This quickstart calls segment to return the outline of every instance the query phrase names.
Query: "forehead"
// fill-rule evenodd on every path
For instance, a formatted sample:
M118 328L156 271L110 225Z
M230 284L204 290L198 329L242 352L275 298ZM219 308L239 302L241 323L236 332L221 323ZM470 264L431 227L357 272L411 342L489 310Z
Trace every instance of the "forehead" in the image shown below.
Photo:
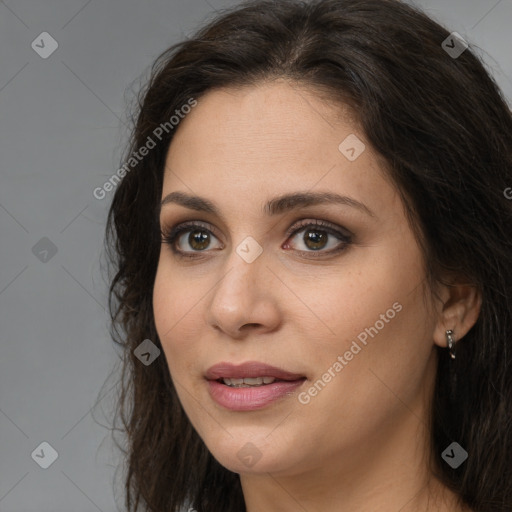
M263 199L298 190L330 190L357 198L377 190L375 201L385 201L385 187L391 187L384 179L379 162L360 129L350 108L339 104L327 103L325 97L321 97L314 92L283 81L278 81L259 85L209 91L198 100L198 104L180 123L169 148L166 160L163 196L175 190L182 190L194 195L222 197L224 201L253 203L257 196L260 209ZM350 142L359 139L362 145L355 148L362 153L351 161L340 149L347 137Z
M207 134L210 144L204 139L202 147L214 145L220 149L225 145L240 142L247 146L257 146L259 142L267 144L269 150L274 149L283 144L290 144L295 150L299 149L298 141L311 140L311 147L329 132L336 131L339 135L340 124L353 130L357 128L356 116L350 107L339 102L327 101L325 94L321 96L313 90L282 80L232 88L215 89L207 92L199 99L198 104L179 126L174 139L190 138L194 136L204 138ZM188 125L197 120L192 129ZM305 149L304 144L299 145Z

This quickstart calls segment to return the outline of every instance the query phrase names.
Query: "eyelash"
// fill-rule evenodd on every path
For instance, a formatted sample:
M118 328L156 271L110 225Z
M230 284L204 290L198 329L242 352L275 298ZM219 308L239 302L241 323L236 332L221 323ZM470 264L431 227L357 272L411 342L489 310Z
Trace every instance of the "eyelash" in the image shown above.
M309 228L317 229L317 231L326 233L339 239L341 243L337 248L326 251L320 249L317 251L296 251L307 254L314 257L323 257L321 256L336 254L346 249L348 245L352 242L351 237L332 227L332 225L321 220L314 221L302 221L300 225L295 225L286 232L287 240L298 233ZM162 230L162 243L169 245L172 251L176 256L189 259L202 257L202 253L207 252L207 250L199 251L183 251L176 248L176 240L185 232L196 230L202 230L209 233L218 238L206 224L199 221L189 221L175 226L168 231Z

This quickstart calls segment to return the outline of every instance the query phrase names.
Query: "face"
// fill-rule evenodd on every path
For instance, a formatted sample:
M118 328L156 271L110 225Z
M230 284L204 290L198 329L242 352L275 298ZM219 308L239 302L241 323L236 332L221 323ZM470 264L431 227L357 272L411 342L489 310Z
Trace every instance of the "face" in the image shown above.
M311 91L283 81L250 87L209 91L180 124L169 149L165 169L160 222L167 239L162 243L153 296L156 325L174 385L187 416L216 459L231 471L243 474L271 472L283 475L313 470L332 461L333 467L366 450L368 454L410 428L413 413L423 415L435 368L432 334L435 326L424 302L425 277L420 249L408 224L400 197L359 128L343 108L327 104ZM321 201L299 199L277 202L277 198L296 194L317 194ZM241 381L216 381L224 377L261 379ZM185 196L199 196L202 201L184 201ZM184 229L172 236L175 227Z

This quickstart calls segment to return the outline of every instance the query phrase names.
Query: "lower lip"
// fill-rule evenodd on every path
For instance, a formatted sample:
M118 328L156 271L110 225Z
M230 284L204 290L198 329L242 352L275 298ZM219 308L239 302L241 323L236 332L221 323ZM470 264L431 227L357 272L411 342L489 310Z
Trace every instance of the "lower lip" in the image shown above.
M238 411L247 411L256 410L264 407L278 399L293 394L295 390L303 384L305 379L293 381L279 381L257 387L243 387L239 388L231 387L217 381L209 380L208 383L210 396L220 405L228 409Z

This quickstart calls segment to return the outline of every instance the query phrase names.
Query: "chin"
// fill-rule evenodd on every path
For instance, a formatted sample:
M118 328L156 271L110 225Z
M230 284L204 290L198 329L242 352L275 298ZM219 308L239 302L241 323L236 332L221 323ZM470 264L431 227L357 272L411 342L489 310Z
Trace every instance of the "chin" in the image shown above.
M208 442L207 447L217 461L223 466L230 471L241 474L260 474L284 471L288 468L296 464L292 461L288 460L287 458L291 452L291 447L284 446L281 442L277 445L269 441L267 437L270 431L267 429L258 435L249 434L241 435L234 434L233 438L224 432L225 436L223 439L216 442Z

